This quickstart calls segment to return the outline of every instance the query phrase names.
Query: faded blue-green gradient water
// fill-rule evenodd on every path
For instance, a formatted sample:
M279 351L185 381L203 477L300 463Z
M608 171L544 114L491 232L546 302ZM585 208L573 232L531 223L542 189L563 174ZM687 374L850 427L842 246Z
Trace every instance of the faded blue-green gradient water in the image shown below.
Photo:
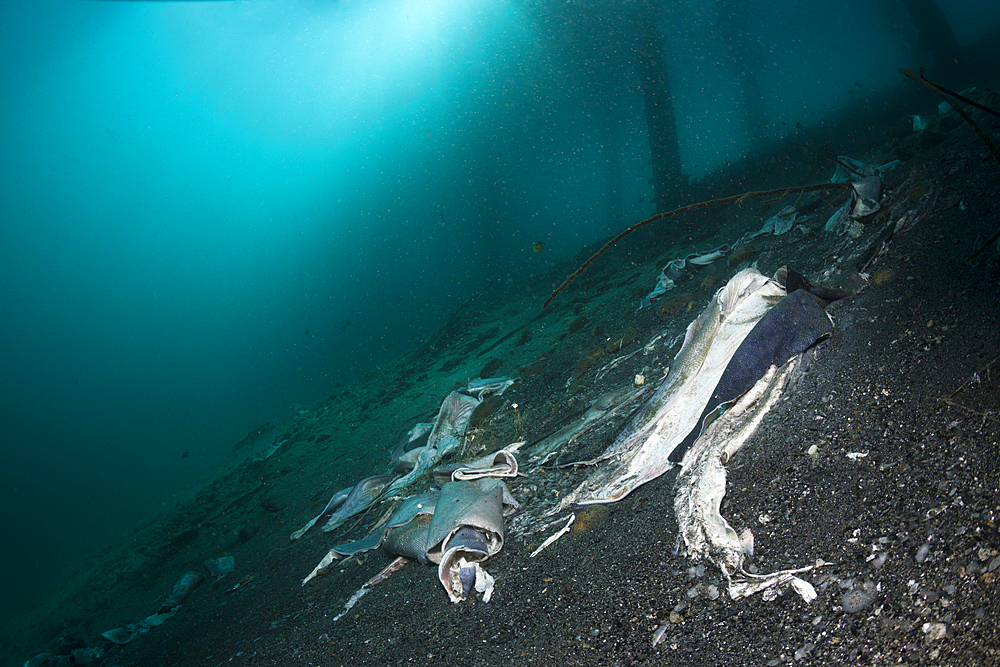
M193 2L6 0L0 4L0 347L3 363L0 409L3 600L10 610L46 594L50 582L238 461L232 447L259 423L279 423L409 350L443 324L454 307L489 285L501 295L654 211L649 141L629 22L618 1L392 0ZM744 13L769 139L780 138L901 81L899 69L928 61L903 1L798 2L732 3ZM662 2L681 164L693 180L746 153L752 139L737 84L737 69L713 1ZM956 0L941 5L960 43L969 43L1000 23L1000 3Z

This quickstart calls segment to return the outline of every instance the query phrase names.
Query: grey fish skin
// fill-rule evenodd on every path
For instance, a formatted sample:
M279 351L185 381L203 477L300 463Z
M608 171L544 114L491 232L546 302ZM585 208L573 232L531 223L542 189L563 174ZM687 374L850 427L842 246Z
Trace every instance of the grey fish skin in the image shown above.
M370 506L386 487L395 477L391 475L383 474L366 478L357 483L346 500L331 516L327 523L323 528L324 533L337 529L347 519Z
M427 543L432 515L421 514L405 525L389 532L382 544L386 551L397 556L402 556L416 560L421 564L427 564Z
M355 487L353 486L341 490L334 494L319 515L310 520L304 527L291 534L290 539L297 540L323 517L329 513L334 511L341 507L349 497Z

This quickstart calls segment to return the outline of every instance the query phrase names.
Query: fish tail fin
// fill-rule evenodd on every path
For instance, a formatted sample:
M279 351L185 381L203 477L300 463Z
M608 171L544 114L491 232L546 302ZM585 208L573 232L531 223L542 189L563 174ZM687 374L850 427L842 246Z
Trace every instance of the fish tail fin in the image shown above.
M716 297L720 307L720 315L724 318L733 310L743 297L763 286L769 279L755 269L747 268L738 273L722 288L717 292Z

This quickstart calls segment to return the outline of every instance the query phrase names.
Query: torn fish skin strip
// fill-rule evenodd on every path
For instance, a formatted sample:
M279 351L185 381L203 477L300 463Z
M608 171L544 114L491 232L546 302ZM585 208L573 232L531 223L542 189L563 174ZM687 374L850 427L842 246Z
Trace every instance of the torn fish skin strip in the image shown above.
M576 517L576 513L571 514L567 523L561 530L548 538L528 556L533 558L546 548L549 546L562 536L571 530L571 527Z

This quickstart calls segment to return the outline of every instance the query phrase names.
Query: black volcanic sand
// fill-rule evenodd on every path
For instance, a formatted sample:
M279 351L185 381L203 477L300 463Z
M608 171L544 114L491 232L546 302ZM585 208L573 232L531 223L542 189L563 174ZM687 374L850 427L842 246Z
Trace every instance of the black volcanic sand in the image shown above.
M412 563L366 594L346 616L334 623L349 596L391 559L377 552L335 567L305 588L299 584L331 545L359 537L385 510L379 507L359 524L328 535L315 529L296 543L287 536L319 511L333 491L385 468L385 451L413 420L430 420L445 393L489 364L496 375L520 376L495 414L477 424L470 450L485 451L519 438L533 443L603 392L632 384L635 374L659 377L676 352L675 339L737 268L718 261L637 314L634 309L668 259L729 241L759 225L785 203L751 203L656 227L643 243L617 250L594 265L544 312L539 307L564 270L498 302L470 303L424 348L311 411L282 435L289 441L267 462L246 463L97 563L66 627L93 640L98 632L152 614L179 575L209 557L235 555L236 572L198 587L175 617L132 644L109 652L104 664L118 667L164 665L497 665L502 664L635 665L919 664L978 666L1000 664L998 494L1000 359L1000 269L995 245L970 262L971 252L1000 228L1000 167L967 125L947 131L887 175L884 208L854 238L823 233L820 228L844 194L826 194L817 218L783 236L754 240L759 269L768 275L787 263L817 282L856 286L861 267L870 277L861 293L830 305L836 333L809 352L804 371L730 465L724 515L737 531L751 527L756 543L752 564L762 572L807 565L820 558L832 564L805 575L820 595L808 604L790 590L768 602L759 596L733 602L710 563L701 571L674 550L678 532L672 506L675 471L640 488L619 503L584 510L571 531L534 559L527 555L558 527L542 529L542 510L581 481L587 470L542 471L526 456L521 462L527 476L509 484L523 515L511 521L505 548L485 565L497 581L493 600L450 604L432 569ZM559 453L560 462L600 453L625 415ZM859 266L885 226L915 211L867 267ZM845 611L843 595L854 589L871 594L862 610ZM694 243L671 234L685 225L712 229ZM887 162L893 143L860 158ZM1000 142L997 120L979 117L990 136ZM649 355L640 348L666 331Z

